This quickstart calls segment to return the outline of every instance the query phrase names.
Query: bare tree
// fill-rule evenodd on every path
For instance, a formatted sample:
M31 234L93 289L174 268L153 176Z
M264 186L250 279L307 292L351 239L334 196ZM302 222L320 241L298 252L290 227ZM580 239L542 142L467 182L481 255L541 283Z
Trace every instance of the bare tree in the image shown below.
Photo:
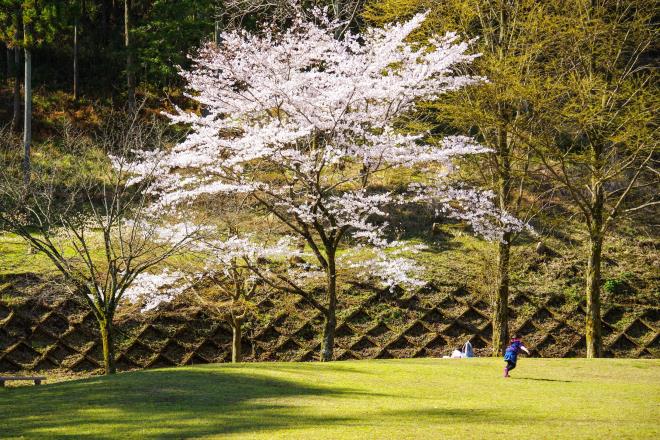
M199 282L192 288L193 298L207 310L219 318L227 321L232 329L232 363L242 362L243 356L242 343L243 325L256 310L255 298L264 296L267 291L259 279L255 278L251 270L238 258L234 257L228 262L214 268L209 268L199 276Z
M79 134L67 130L64 136L67 147L77 159L74 171L78 176L76 183L62 191L59 178L71 170L52 169L47 173L35 173L35 180L28 186L22 185L8 169L3 171L0 186L0 221L5 229L18 235L37 251L46 255L62 275L70 293L81 299L93 313L99 325L106 374L114 374L113 320L125 292L138 276L186 247L194 237L194 230L168 229L169 233L163 237L159 223L147 209L149 180L136 186L128 185L132 171L126 164L125 158L132 149L161 143L163 132L155 125L144 125L134 118L123 118L121 123L117 122L118 115L114 115L114 122L97 139L105 151L113 156L112 166L104 159L94 162L86 162L89 141ZM102 175L90 174L90 168L105 170Z

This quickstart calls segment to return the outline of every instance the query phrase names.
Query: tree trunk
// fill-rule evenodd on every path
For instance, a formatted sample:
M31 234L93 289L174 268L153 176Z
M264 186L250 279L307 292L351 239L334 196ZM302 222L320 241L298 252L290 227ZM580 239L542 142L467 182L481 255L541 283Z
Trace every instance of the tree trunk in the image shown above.
M11 50L7 45L6 50L6 80L8 85L9 85L11 80L12 74L11 70L12 58L13 56L11 52Z
M21 71L20 66L21 62L20 57L20 48L14 48L14 77L13 100L13 111L12 122L11 124L15 131L19 132L20 114L20 79Z
M230 322L232 329L232 363L238 363L242 362L242 320L239 318L231 318Z
M492 356L499 356L503 354L508 341L508 305L511 238L511 233L505 232L498 246L496 295L494 300L492 322ZM507 130L499 129L498 136L499 176L498 186L499 208L504 211L508 210L511 186L511 173L510 148Z
M592 218L589 227L590 245L586 276L586 300L587 306L585 334L586 332L587 358L596 358L602 356L602 347L600 305L601 261L603 238L604 190L598 178L595 174L592 178L591 189L592 198L591 208ZM594 153L594 163L598 163L599 151Z
M590 250L589 254L586 278L586 300L587 304L586 323L586 332L587 358L597 358L602 356L602 344L600 306L601 261L603 237L600 233L591 234L590 241Z
M492 334L492 342L493 356L501 356L505 349L509 338L508 325L508 307L509 285L509 270L510 244L511 234L507 231L503 237L503 242L498 243L498 255L497 268L498 272L497 285L497 289L493 311Z
M130 37L130 11L131 5L130 0L125 0L124 5L125 42L126 58L127 91L127 97L128 107L130 111L134 111L135 107L135 83L133 63L133 56Z
M114 348L112 318L107 317L99 321L99 323L101 334L104 364L104 371L106 375L114 374L116 371L114 353Z
M79 61L78 57L79 47L79 19L76 15L74 26L73 53L73 97L76 102L79 97Z
M32 91L31 76L32 72L31 65L31 52L27 47L25 50L25 68L24 91L24 137L23 135L24 151L23 169L24 177L24 182L27 186L30 181L31 168L30 159L30 154L32 138L31 122L32 112Z
M334 341L336 325L336 272L334 252L332 251L328 251L328 262L329 266L327 274L327 289L328 305L323 335L321 356L320 360L324 362L333 360Z
M596 142L591 145L591 172L589 190L591 195L590 206L590 218L588 222L590 243L586 277L586 300L587 306L585 331L588 358L597 358L602 356L602 349L600 303L601 263L602 246L605 232L603 227L604 219L605 194L601 178L603 166L603 147L601 143Z
M336 321L335 310L329 312L326 318L323 335L321 356L320 360L323 362L332 361L333 357L334 343L335 332L336 326Z

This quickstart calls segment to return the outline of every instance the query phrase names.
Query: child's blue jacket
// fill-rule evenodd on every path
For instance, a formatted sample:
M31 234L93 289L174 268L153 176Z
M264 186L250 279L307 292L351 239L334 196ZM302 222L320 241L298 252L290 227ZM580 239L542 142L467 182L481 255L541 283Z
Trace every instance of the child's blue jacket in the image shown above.
M504 360L506 361L510 361L514 363L517 362L517 356L521 346L523 345L521 341L517 340L513 342L507 348L505 352Z

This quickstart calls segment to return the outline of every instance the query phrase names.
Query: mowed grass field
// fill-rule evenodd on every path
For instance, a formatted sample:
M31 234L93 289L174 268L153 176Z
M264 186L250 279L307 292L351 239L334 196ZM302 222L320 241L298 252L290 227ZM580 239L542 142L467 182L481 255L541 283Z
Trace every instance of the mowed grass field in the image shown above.
M224 438L257 439L573 439L660 439L660 360L587 359L531 359L523 358L509 380L501 377L502 361L498 359L422 359L355 361L325 363L269 363L234 365L224 364L142 371L51 384L0 389L0 438L141 439Z

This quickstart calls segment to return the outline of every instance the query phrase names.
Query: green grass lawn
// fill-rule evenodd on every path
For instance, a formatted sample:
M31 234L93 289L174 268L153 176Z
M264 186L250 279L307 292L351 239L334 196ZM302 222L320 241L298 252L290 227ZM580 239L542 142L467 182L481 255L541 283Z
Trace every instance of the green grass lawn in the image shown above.
M660 438L660 360L522 359L510 379L501 378L502 361L494 359L446 360L438 359L410 359L315 363L267 363L238 365L211 365L143 371L51 384L0 389L0 438L143 439L215 438L296 439L441 439L491 438L514 439L589 439Z

